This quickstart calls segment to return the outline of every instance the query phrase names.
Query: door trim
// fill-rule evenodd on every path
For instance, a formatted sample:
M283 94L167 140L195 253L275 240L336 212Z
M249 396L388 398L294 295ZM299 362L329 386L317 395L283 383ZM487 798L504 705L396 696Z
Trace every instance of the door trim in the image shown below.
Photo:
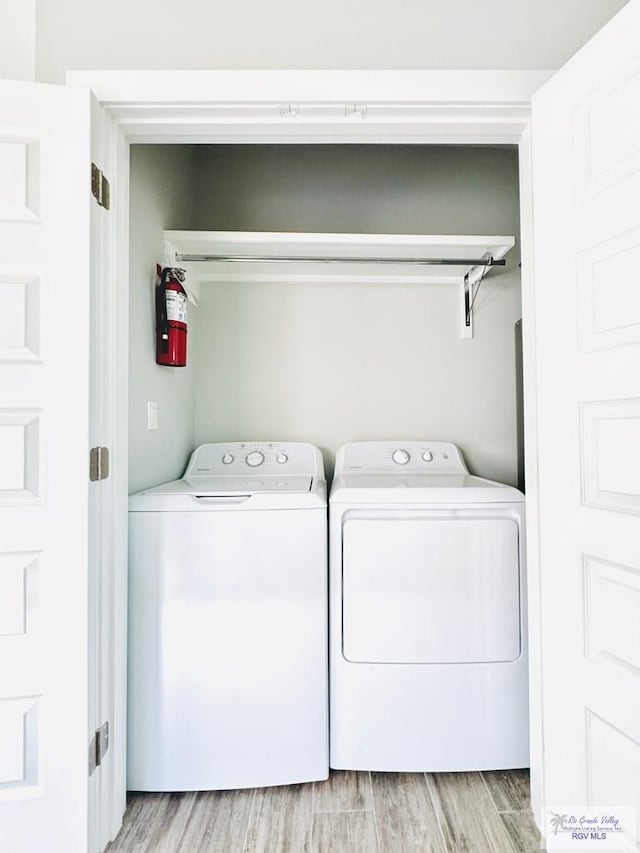
M125 644L127 515L126 504L128 421L128 359L129 145L136 143L225 143L508 144L519 146L523 315L523 344L526 453L528 612L530 659L531 796L535 821L542 828L544 792L541 680L537 442L536 346L534 320L533 225L530 128L531 96L551 75L552 71L234 71L74 71L67 74L67 85L91 88L121 134L106 141L113 153L118 188L114 206L117 236L110 247L111 299L119 333L115 360L106 368L116 388L117 404L112 474L118 481L115 544L115 620L108 627L116 657L114 704L118 712L114 721L112 748L119 751L121 774L114 797L114 835L120 821L125 798L126 652Z

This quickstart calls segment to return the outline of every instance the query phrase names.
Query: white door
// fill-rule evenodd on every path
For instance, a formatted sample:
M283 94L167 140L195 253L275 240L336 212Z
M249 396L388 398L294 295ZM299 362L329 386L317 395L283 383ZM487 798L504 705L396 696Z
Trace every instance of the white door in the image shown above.
M89 694L88 689L89 616L88 523L90 264L90 92L78 89L4 81L0 83L0 433L0 835L2 851L79 853L86 850L90 824L89 801L90 779L88 771Z
M555 810L564 806L633 806L640 809L640 0L633 0L534 97L532 128L535 241L535 317L537 346L541 631L545 806Z
M91 202L90 378L89 430L90 446L108 448L110 461L108 477L89 484L89 657L89 741L97 728L107 735L108 748L91 780L89 807L89 851L101 851L119 830L126 805L125 733L126 699L124 681L126 669L126 540L119 532L126 529L128 484L121 471L126 470L127 411L119 411L116 401L117 388L128 385L128 350L118 333L128 326L128 258L124 252L115 260L113 250L119 201L127 199L116 165L119 146L126 146L122 133L92 95L91 100L91 159L109 179L111 204Z

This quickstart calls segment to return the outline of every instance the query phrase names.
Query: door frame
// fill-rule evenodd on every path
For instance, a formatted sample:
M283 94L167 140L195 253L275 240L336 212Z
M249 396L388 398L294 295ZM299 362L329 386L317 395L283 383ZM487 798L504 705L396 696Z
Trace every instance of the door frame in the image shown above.
M114 713L112 741L116 770L110 808L113 836L119 828L126 798L126 619L128 432L129 146L136 143L263 144L322 143L478 145L510 144L519 146L522 278L525 465L527 488L527 549L530 679L531 798L535 821L542 829L544 796L540 583L538 509L535 300L533 260L534 235L530 120L532 95L551 75L552 71L76 71L67 73L67 85L90 88L112 120L102 144L113 169L115 236L108 248L106 286L115 324L115 356L106 367L115 401L112 474L115 478L115 520L113 613L103 613L114 658Z

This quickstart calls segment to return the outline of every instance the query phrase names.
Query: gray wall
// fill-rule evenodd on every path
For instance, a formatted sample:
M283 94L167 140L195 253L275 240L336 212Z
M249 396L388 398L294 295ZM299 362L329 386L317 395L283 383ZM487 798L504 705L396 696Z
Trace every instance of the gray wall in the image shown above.
M186 368L161 368L155 364L154 276L155 263L163 259L163 230L174 226L192 228L193 192L197 182L195 148L174 146L133 146L131 150L131 240L130 271L130 370L129 425L130 451L129 462L130 492L181 476L187 456L193 445L194 360L192 355ZM159 430L146 431L146 405L148 400L159 403ZM189 328L188 347L192 354L197 335L195 315L192 311Z
M144 0L110 0L101 3L84 0L36 0L37 77L42 81L62 82L67 69L214 68L384 68L557 68L623 5L626 0L449 0L351 0L324 0L320 3L302 3L297 0L250 0L244 3L201 0L161 3Z
M504 271L495 271L483 284L475 308L475 339L460 340L460 294L458 286L426 285L395 286L220 284L203 285L198 318L195 442L250 439L305 440L320 445L331 468L336 447L349 440L405 438L447 439L459 443L474 471L513 484L516 480L516 422L513 324L521 315L517 244ZM519 235L517 154L514 149L498 148L386 146L231 146L199 150L199 226L204 229L496 234Z
M0 29L0 78L31 80L35 79L36 59L36 0L1 0L2 17L3 25Z

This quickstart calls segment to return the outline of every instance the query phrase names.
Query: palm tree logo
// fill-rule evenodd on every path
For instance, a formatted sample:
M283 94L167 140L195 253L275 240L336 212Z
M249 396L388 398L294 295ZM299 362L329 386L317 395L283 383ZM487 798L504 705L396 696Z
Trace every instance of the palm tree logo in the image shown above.
M552 811L551 812L550 824L554 830L554 835L557 835L559 830L565 830L565 821L568 820L568 815L565 814L561 815Z

